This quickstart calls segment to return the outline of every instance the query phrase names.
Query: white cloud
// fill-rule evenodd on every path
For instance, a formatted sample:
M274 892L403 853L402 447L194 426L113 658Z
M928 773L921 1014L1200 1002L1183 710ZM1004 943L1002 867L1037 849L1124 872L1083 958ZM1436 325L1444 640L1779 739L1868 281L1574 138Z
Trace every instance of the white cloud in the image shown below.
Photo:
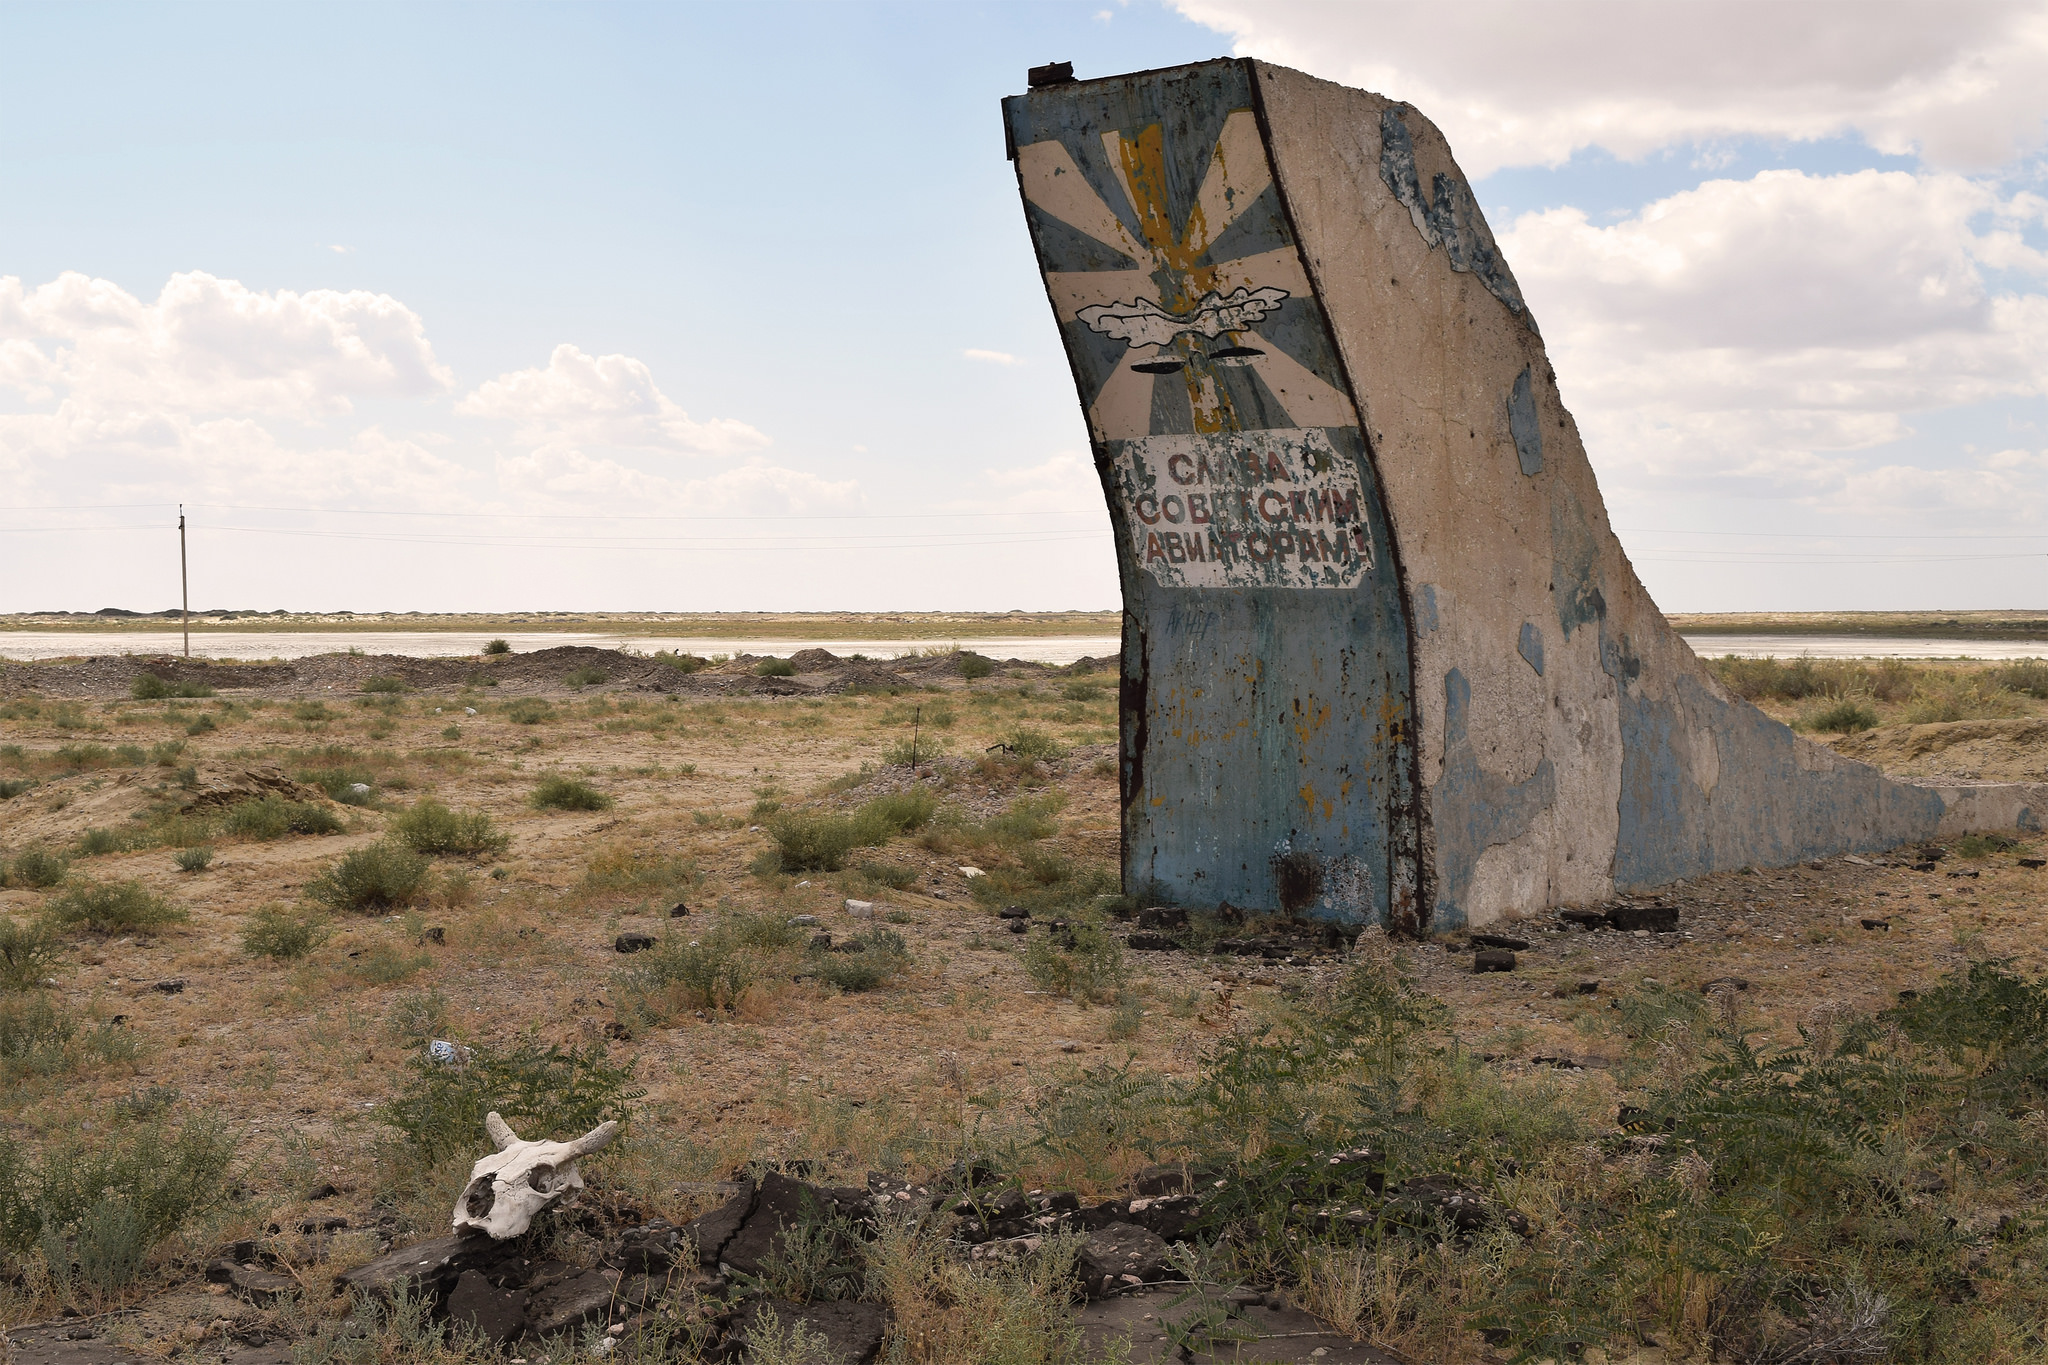
M153 412L258 414L308 419L349 413L357 399L434 395L450 387L452 376L434 355L419 316L390 296L359 291L258 292L199 271L173 275L154 302L145 303L111 282L68 271L50 283L28 290L17 277L0 277L0 385L16 388L33 404L57 397L73 413Z
M1017 357L1009 353L991 350L970 348L963 351L965 357L974 360L1006 366L1015 365L1021 363Z
M1973 0L1899 0L1883 5L1702 0L1696 3L1614 3L1610 0L1442 0L1433 4L1376 0L1172 0L1181 14L1233 38L1235 50L1411 102L1443 128L1468 175L1478 178L1504 165L1559 163L1581 147L1600 146L1629 159L1675 143L1753 136L1805 140L1853 132L1888 153L1916 152L1940 166L1995 166L2040 146L2048 130L2048 4Z
M565 342L555 347L546 368L515 371L484 383L455 407L461 415L514 421L521 439L539 445L593 445L688 453L730 454L767 445L768 438L751 426L729 418L697 422L659 390L646 364L626 355L591 356Z
M979 500L975 506L1000 511L1026 513L1091 511L1104 506L1100 480L1091 457L1087 452L1069 450L1056 453L1037 465L1011 470L983 470L983 477L995 496Z
M2048 348L2048 297L1992 290L1983 273L1986 263L2038 271L2039 257L1999 224L2027 216L2034 207L1953 175L1866 171L1837 177L1772 170L1745 181L1713 181L1649 205L1628 219L1600 227L1572 208L1524 215L1500 239L1545 333L1568 397L1589 412L1651 411L1670 426L1783 448L1854 448L1898 437L1910 413L1999 397L2048 392L2039 358Z
M757 460L703 478L679 480L630 467L614 460L560 447L544 447L525 455L499 459L497 469L501 492L525 510L586 509L596 506L630 507L636 514L719 515L764 517L856 511L863 503L856 480L832 481L804 472L773 466Z

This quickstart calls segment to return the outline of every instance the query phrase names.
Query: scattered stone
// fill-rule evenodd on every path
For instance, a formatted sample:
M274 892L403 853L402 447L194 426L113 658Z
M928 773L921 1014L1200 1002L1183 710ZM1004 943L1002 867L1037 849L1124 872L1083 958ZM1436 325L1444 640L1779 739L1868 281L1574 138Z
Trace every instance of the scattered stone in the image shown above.
M1019 905L1013 905L1002 908L998 913L998 919L1009 920L1029 919L1031 914L1027 907Z
M1858 866L1869 867L1876 866L1872 862L1853 854L1844 855L1843 861Z
M501 1346L518 1338L526 1329L528 1292L522 1288L500 1289L479 1272L472 1270L462 1273L448 1298L446 1308L450 1322L465 1325L494 1344Z
M445 926L432 926L423 930L420 937L421 943L430 943L440 946L445 946Z
M575 1330L585 1323L604 1320L610 1317L620 1277L616 1271L578 1270L564 1266L560 1279L536 1276L526 1311L528 1329L533 1335L545 1337Z
M1866 917L1860 920L1861 927L1866 930L1888 931L1891 926L1887 919Z
M1082 1044L1069 1040L1063 1040L1058 1045L1060 1052L1070 1054L1082 1051Z
M1028 932L1028 920L1010 920L1008 927L1010 933L1020 935Z
M834 947L832 935L828 932L821 932L814 935L810 941L810 949L814 951L830 951Z
M874 903L866 901L847 899L844 903L844 909L851 917L866 919L874 918L875 908Z
M1174 938L1164 933L1148 932L1134 932L1126 936L1124 941L1127 948L1139 951L1157 951L1174 949L1180 946Z
M1596 909L1567 908L1560 911L1560 917L1566 924L1573 924L1590 929L1607 927L1608 923L1606 912Z
M400 1289L439 1294L452 1286L464 1271L473 1269L486 1273L517 1258L517 1243L497 1240L482 1232L471 1232L432 1239L396 1249L360 1267L336 1276L337 1285L386 1299Z
M1677 906L1663 904L1642 906L1620 905L1610 907L1606 912L1606 919L1612 928L1625 932L1643 931L1663 933L1677 931L1679 918Z
M986 875L981 868L970 866L962 866L957 869L962 876L970 880L979 877Z
M678 902L667 912L670 918L681 918L688 917L691 912L686 903Z
M212 1283L227 1285L237 1294L254 1303L265 1305L298 1288L297 1282L289 1276L262 1269L252 1264L241 1264L223 1257L208 1264L205 1271L205 1278Z
M1169 1249L1164 1239L1142 1227L1128 1223L1113 1223L1091 1232L1078 1258L1077 1271L1083 1289L1091 1299L1104 1297L1124 1285L1156 1282L1169 1277Z
M188 980L182 977L174 977L156 981L151 987L153 991L168 995L180 994L187 988Z
M1737 991L1748 991L1751 984L1745 979L1732 976L1723 976L1701 983L1700 990L1702 994L1710 994L1719 989L1727 989Z
M794 927L815 927L819 922L816 916L807 914L800 914L788 918L787 925Z
M1486 949L1475 953L1473 969L1476 974L1495 972L1511 972L1517 969L1517 959L1513 952L1501 949Z
M696 1247L700 1264L707 1267L718 1264L724 1248L736 1235L754 1209L757 1190L752 1180L742 1181L740 1190L725 1204L700 1216L684 1226L682 1236L688 1238Z
M641 932L626 932L618 935L615 940L615 950L621 954L631 954L651 949L656 946L657 940L653 935Z
M684 1232L666 1220L656 1219L624 1231L603 1258L604 1263L619 1270L625 1275L646 1275L660 1272L673 1264L684 1240Z
M2037 870L2048 866L2048 858L2023 857L2017 860L2018 867Z
M1575 1059L1564 1056L1535 1055L1530 1060L1532 1065L1547 1066L1562 1070L1579 1071L1584 1069L1583 1064Z
M330 1183L323 1183L312 1190L306 1197L309 1202L321 1201L336 1197L342 1192L337 1187Z
M1486 933L1475 933L1470 936L1471 943L1477 947L1518 951L1526 951L1530 946L1528 941L1509 936Z
M1141 909L1137 917L1137 924L1140 929L1151 930L1164 930L1185 929L1188 925L1188 913L1183 907L1154 906Z
M1596 978L1578 981L1575 988L1577 995L1592 995L1597 993L1601 983Z

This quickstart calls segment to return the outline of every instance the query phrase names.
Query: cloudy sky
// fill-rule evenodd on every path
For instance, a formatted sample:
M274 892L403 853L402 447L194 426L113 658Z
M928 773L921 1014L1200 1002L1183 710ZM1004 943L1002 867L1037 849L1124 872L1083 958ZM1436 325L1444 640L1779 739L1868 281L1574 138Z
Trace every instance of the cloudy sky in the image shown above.
M0 611L174 604L176 502L191 515L194 605L299 609L1048 609L1115 605L1110 542L1080 417L1026 240L997 110L1032 63L1069 58L1084 78L1238 52L1410 100L1445 128L1525 289L1631 555L1669 610L2048 606L2048 4L1774 4L1609 3L1304 4L1296 0L1094 0L1080 5L7 6L0 17L0 559Z

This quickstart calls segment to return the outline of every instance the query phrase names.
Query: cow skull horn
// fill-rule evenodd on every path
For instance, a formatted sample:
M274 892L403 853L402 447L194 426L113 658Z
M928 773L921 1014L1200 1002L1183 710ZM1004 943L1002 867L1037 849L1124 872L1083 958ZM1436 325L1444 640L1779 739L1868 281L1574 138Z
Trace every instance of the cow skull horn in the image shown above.
M620 1132L618 1123L610 1120L570 1142L530 1141L519 1138L497 1112L490 1112L483 1125L498 1151L477 1161L453 1214L453 1230L459 1233L470 1230L483 1231L495 1239L507 1239L525 1232L536 1215L567 1197L585 1185L576 1162L610 1144Z

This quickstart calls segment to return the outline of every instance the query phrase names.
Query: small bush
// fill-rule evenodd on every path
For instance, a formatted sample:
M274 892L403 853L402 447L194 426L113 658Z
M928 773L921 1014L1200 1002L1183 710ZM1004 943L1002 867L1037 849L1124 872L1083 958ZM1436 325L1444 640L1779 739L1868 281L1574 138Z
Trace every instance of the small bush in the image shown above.
M393 821L391 828L401 841L416 852L425 854L494 855L501 853L509 846L510 837L495 830L490 815L480 811L458 813L432 798L424 798Z
M379 943L349 961L348 972L370 986L392 985L405 980L431 964L432 958L424 952L407 950L391 943Z
M170 698L207 698L215 695L214 689L202 683L168 680L147 672L135 677L131 682L130 692L132 697L139 700L160 700Z
M48 911L54 922L66 927L80 927L103 934L124 933L150 934L166 926L186 920L189 913L169 901L150 892L141 882L131 880L111 883L91 883L75 887L50 900Z
M857 872L876 884L896 890L904 890L914 884L917 878L916 870L904 864L878 860L867 860L858 865Z
M1103 697L1105 690L1100 684L1090 681L1077 680L1066 683L1061 691L1065 700L1084 703L1097 701Z
M229 810L222 823L223 833L263 841L270 841L290 835L326 835L342 832L344 825L340 817L324 806L313 802L296 802L274 794L236 805Z
M2016 840L2004 835L1973 833L1964 836L1954 844L1954 850L1958 856L1970 859L1980 859L1994 853L2011 851L2021 847Z
M1994 685L2011 692L2025 695L2038 699L2048 699L2048 659L2027 659L2013 662L1989 671L1989 678Z
M111 1022L88 1024L43 992L0 997L0 1079L15 1082L28 1078L61 1075L105 1064L128 1061L140 1054L140 1042L135 1034Z
M555 713L551 703L541 698L521 698L512 702L506 709L506 716L512 723L524 725L535 725L554 720Z
M1071 923L1066 930L1067 947L1054 941L1053 934L1033 935L1026 943L1023 965L1027 975L1040 990L1085 1004L1113 999L1117 990L1128 983L1131 973L1120 942L1099 925L1086 922Z
M578 688L605 682L609 676L605 670L596 666L586 665L572 670L564 676L567 685Z
M321 700L297 703L292 710L292 718L306 724L315 724L324 723L333 719L333 714Z
M686 675L702 670L710 665L710 661L702 657L689 654L670 651L657 651L650 657L655 661Z
M279 903L271 903L256 909L245 921L240 934L241 945L245 954L282 960L297 960L308 955L326 939L330 931L326 921L317 915L297 910Z
M439 991L430 990L410 992L397 997L387 1014L386 1026L391 1035L404 1043L416 1045L430 1040L443 1032L447 1024L447 1001Z
M0 781L0 800L9 800L32 789L39 784L33 779L9 779Z
M502 638L494 638L483 645L482 654L486 656L506 655L512 652L508 641Z
M99 856L124 851L129 847L129 841L121 832L101 827L87 829L81 837L77 846L79 856Z
M53 972L59 960L59 945L45 923L34 921L22 923L0 915L0 990L19 991L36 987Z
M210 865L214 856L214 850L207 846L197 846L179 850L174 856L174 863L180 871L190 873L205 871Z
M1020 726L1013 730L1007 738L1004 748L1019 760L1030 762L1056 760L1064 755L1065 749L1049 735L1037 730Z
M643 850L626 841L618 841L601 847L587 862L582 879L583 890L595 894L634 892L645 894L678 890L692 886L698 881L696 865L686 857L666 857Z
M778 970L785 955L808 936L807 929L789 924L787 914L727 910L698 938L686 938L674 930L653 950L637 956L631 969L620 974L619 983L634 1012L659 1021L685 1009L734 1010L750 989Z
M609 809L615 804L614 799L579 780L559 775L550 775L542 779L530 796L530 803L539 810L596 811Z
M376 676L364 681L361 690L366 693L393 695L403 693L409 689L402 679L390 676Z
M910 956L905 940L892 930L877 927L833 949L813 951L806 961L806 972L844 992L859 992L874 989L902 971L909 964Z
M217 725L212 715L202 714L193 719L185 728L185 734L194 737L217 730Z
M307 893L316 901L335 910L357 910L380 909L409 903L419 895L430 866L427 858L397 843L385 839L350 852L307 884Z
M355 806L367 806L374 800L378 784L377 775L367 767L351 764L338 764L330 766L317 766L298 769L295 774L298 780L316 786L332 801ZM356 786L366 788L361 792L355 791Z
M411 1153L427 1164L488 1149L483 1123L485 1113L496 1110L521 1137L531 1140L577 1137L609 1119L629 1123L632 1103L646 1093L632 1086L632 1065L609 1066L601 1042L584 1049L551 1045L544 1048L530 1038L505 1051L475 1043L464 1061L454 1064L437 1061L422 1053L408 1061L404 1090L381 1111L380 1121L395 1130Z
M1857 698L1840 698L1800 718L1802 728L1829 733L1852 733L1875 728L1879 723L1879 715L1869 706Z
M37 889L44 889L55 886L63 881L68 871L68 861L64 856L33 848L19 853L5 869L4 885Z
M980 654L970 651L960 651L958 659L961 676L970 681L987 678L992 675L995 666L994 661Z
M767 658L757 664L754 671L758 676L769 677L787 677L796 675L796 668L790 660L778 658Z
M1988 676L1979 673L1926 678L1917 689L1902 718L1908 725L2010 717L2024 714L2025 708L2014 695L2000 687Z

